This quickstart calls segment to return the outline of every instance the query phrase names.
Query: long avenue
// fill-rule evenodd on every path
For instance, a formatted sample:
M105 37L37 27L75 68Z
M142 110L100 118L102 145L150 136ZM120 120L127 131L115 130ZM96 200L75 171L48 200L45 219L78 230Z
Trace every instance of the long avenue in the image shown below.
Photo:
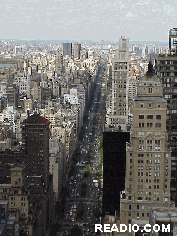
M84 124L84 131L82 135L82 141L79 146L79 159L75 167L75 171L73 175L69 177L67 183L69 194L66 201L65 211L63 220L62 220L60 232L58 232L58 235L66 235L70 234L71 229L77 225L81 229L82 234L87 235L94 235L94 225L99 221L93 211L99 203L101 207L101 186L98 182L99 178L98 173L99 169L98 166L101 162L100 151L100 136L102 132L101 119L101 111L103 107L103 100L104 96L103 91L102 82L104 79L104 65L99 65L99 75L97 76L97 80L96 85L94 89L93 94L89 108L87 112L87 118ZM84 213L81 219L77 217L77 208L80 202L80 204L84 205ZM82 184L87 186L86 193L83 197L81 194L81 188ZM89 171L87 176L85 175L87 170ZM90 160L88 163L88 158Z

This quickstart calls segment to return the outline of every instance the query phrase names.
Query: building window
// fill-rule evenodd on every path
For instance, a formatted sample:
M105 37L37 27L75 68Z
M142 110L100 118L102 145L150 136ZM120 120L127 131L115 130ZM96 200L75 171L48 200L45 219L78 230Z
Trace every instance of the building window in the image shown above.
M152 140L147 140L147 150L150 151L152 150Z
M161 123L156 123L156 127L161 127Z
M144 139L139 139L139 144L144 144Z
M131 213L129 211L128 216L131 216Z
M129 205L129 210L131 210L131 205Z
M155 140L155 145L160 145L161 143L161 141L159 140Z
M156 115L156 119L160 119L159 120L161 119L161 115Z
M139 210L139 205L137 205L137 210Z
M152 144L152 140L147 140L147 144Z
M153 127L153 123L147 123L147 127Z
M139 119L144 119L144 115L139 115Z
M153 115L147 115L147 119L153 119Z
M139 127L144 127L144 123L139 123Z
M132 159L130 159L130 163L132 163Z
M149 88L149 93L153 93L153 88L151 88L153 87Z
M159 140L155 140L155 150L160 150L161 148L161 141Z

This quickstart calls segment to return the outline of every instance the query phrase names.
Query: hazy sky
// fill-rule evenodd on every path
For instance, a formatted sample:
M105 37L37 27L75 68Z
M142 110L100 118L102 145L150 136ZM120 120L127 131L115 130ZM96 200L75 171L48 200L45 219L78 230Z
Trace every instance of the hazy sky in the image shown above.
M0 26L1 31L0 38L3 39L7 38L18 39L56 39L90 40L117 40L120 36L124 36L133 40L149 40L168 41L168 30L171 28L177 27L177 0L127 0L123 1L115 0L36 0L0 0Z

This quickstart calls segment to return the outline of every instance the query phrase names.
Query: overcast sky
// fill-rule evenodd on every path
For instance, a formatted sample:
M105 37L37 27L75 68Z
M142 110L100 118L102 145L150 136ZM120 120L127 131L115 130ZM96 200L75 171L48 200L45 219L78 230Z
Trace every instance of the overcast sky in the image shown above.
M133 40L145 40L168 41L168 30L171 28L177 27L177 0L127 0L123 1L117 0L38 0L0 0L0 26L1 31L0 38L3 39L7 38L18 39L52 39L56 40L60 39L85 40L111 40L116 41L120 36L124 36Z

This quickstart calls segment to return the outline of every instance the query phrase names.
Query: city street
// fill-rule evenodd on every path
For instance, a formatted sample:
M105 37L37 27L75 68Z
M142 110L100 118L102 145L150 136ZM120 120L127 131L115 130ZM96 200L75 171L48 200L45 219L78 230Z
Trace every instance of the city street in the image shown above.
M83 235L94 235L94 224L98 223L98 221L94 215L93 211L99 201L101 205L101 195L100 188L98 185L98 175L97 177L98 170L98 166L101 162L100 153L100 136L102 132L102 129L100 125L100 113L102 109L103 97L103 88L101 88L100 82L102 78L101 74L102 74L103 69L100 65L100 72L94 93L94 95L88 111L88 118L84 124L84 128L83 139L79 147L81 148L79 150L80 154L79 161L77 162L74 176L69 177L67 182L69 193L66 202L65 212L63 220L61 226L60 234L68 235L71 229L76 225L80 227ZM77 205L82 202L84 205L84 211L83 218L77 218ZM87 191L85 196L81 196L80 189L82 184L87 184ZM89 173L88 177L84 177L86 169L89 169ZM87 155L91 156L90 157L90 162L87 161Z

